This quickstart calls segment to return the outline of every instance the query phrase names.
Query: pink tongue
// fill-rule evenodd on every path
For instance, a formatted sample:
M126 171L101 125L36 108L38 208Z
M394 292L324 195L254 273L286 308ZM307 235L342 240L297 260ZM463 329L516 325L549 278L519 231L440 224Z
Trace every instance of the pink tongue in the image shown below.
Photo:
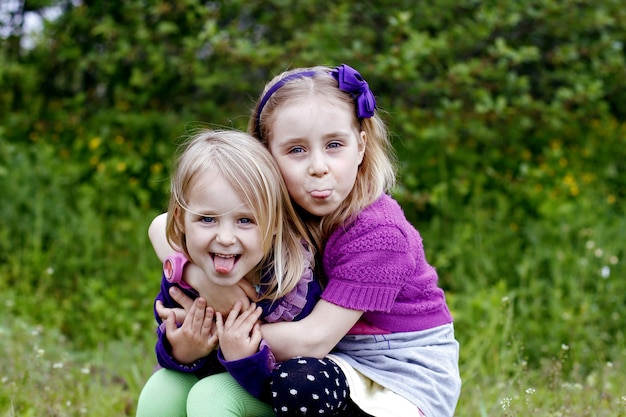
M217 272L226 274L231 272L233 268L235 263L236 257L226 257L214 256L214 265Z

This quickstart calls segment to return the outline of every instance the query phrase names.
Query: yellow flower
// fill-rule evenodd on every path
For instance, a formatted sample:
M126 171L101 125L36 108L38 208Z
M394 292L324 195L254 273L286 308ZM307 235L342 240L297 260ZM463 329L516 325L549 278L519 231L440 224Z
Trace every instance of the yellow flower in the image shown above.
M100 146L101 142L101 138L99 137L93 137L89 142L89 149L94 150L96 149Z
M162 172L164 167L162 163L158 162L151 165L151 171L153 174L157 174Z

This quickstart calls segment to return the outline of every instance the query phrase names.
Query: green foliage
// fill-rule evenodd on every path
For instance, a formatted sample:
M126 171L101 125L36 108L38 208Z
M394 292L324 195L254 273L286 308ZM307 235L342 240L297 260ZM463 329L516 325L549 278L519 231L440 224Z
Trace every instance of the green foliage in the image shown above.
M624 333L624 251L626 180L626 52L626 10L619 1L541 0L397 2L233 1L162 0L90 1L48 0L21 4L26 12L57 4L64 12L32 39L33 48L23 48L19 23L0 44L0 287L7 317L57 331L63 347L90 352L113 340L140 346L150 357L153 341L152 299L158 288L159 266L147 240L146 229L152 218L166 206L170 160L177 140L191 124L201 123L245 129L250 109L266 81L286 68L345 62L359 69L371 86L392 131L400 166L400 182L394 194L423 235L428 258L437 268L455 318L465 386L457 415L594 415L589 405L624 416L623 380L618 377L626 344ZM14 390L15 398L1 397L3 409L26 407ZM27 380L33 371L12 367L10 381ZM18 355L4 346L6 358ZM36 343L58 343L47 338Z
M0 322L0 354L9 361L2 360L1 376L0 407L3 416L82 416L105 417L134 415L137 393L143 383L143 375L149 368L138 347L114 342L103 348L80 352L73 351L71 343L55 329L41 325L31 325L21 320L6 320L6 315Z

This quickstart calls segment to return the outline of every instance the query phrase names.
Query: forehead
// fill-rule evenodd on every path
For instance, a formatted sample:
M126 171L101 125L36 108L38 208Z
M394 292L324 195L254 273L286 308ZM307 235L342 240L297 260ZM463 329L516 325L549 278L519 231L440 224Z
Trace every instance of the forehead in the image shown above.
M323 128L335 129L340 126L343 129L350 129L358 127L358 121L354 114L350 105L334 97L326 97L319 94L309 94L303 97L296 97L288 100L276 107L273 115L268 121L272 133L284 132L285 129L292 132L295 130L303 131L314 127L318 129Z
M234 208L248 209L248 201L241 190L233 185L221 174L213 170L209 170L194 176L187 189L187 199L188 204L193 211L219 213L227 212L236 209Z

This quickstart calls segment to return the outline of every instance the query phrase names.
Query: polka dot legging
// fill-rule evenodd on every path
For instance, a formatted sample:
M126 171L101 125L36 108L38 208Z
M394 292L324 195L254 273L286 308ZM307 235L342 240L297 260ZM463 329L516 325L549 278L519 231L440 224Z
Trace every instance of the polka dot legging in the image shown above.
M284 362L272 373L271 390L273 406L277 416L349 416L369 416L358 408L349 398L349 388L344 374L338 366L328 358L322 359L299 357Z

